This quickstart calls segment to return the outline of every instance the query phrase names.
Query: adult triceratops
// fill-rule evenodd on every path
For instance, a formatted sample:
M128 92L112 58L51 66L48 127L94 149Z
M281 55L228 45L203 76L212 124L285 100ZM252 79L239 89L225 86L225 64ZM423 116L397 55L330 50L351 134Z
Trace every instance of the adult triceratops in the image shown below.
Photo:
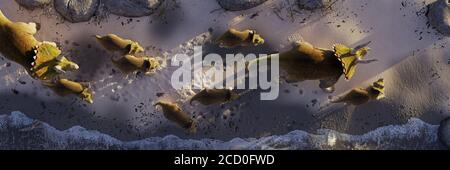
M375 59L371 60L363 59L370 50L367 46L371 43L370 42L360 45L354 48L351 48L341 44L335 44L333 49L328 49L318 48L305 41L298 41L290 51L283 52L278 55L270 55L266 57L259 58L248 63L248 67L258 61L266 59L270 59L275 56L279 56L280 67L286 74L285 80L290 83L308 80L320 80L320 87L326 91L330 92L334 92L334 86L343 74L347 80L351 79L354 75L358 64L363 63L370 63L378 60Z
M54 42L38 41L34 36L37 32L37 25L33 23L14 22L8 19L0 9L0 53L4 55L8 59L13 61L23 66L31 76L40 80L48 87L53 88L54 86L47 82L60 81L60 75L67 71L77 70L80 66L61 55L61 51ZM89 90L84 90L87 88L83 88L82 98L92 104L92 96ZM71 84L75 84L78 82L71 82L64 88L75 87ZM58 92L55 88L54 91ZM63 82L69 82L68 80Z
M76 70L80 67L75 63L62 56L60 50L54 42L39 42L34 36L37 32L37 25L33 23L14 22L8 19L0 9L0 43L0 52L7 58L23 66L27 70L30 75L42 80L49 80L66 71Z

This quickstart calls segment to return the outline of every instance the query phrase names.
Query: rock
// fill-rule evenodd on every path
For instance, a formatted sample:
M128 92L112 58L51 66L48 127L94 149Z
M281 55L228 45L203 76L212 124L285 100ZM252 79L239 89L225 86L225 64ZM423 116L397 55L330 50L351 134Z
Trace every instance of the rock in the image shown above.
M267 1L268 0L217 0L217 1L222 8L226 10L233 11L238 11L250 9L262 4L263 3Z
M22 6L28 9L33 9L38 7L42 7L42 6L50 4L53 1L51 0L16 0L17 3Z
M439 0L429 5L429 10L428 17L431 25L438 31L446 36L450 36L450 1L446 0Z
M95 14L98 8L99 4L99 0L55 0L54 3L55 9L67 20L74 23L81 22L89 21L91 17Z
M147 16L153 14L161 5L164 1L165 0L109 0L103 2L109 11L110 12L116 15L118 15L128 17L138 17Z
M448 148L450 149L450 117L441 122L438 132L438 136L440 141Z
M328 7L336 0L298 0L297 2L300 9L311 10L321 9L322 8Z

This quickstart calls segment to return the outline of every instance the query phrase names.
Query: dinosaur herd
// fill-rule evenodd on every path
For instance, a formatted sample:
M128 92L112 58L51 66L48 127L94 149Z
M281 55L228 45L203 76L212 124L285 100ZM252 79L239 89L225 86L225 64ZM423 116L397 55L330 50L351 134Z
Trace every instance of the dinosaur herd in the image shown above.
M48 87L61 96L75 94L88 103L93 103L93 92L90 88L88 83L71 80L65 76L65 73L79 69L78 65L62 55L60 50L56 43L37 40L34 36L38 31L36 23L12 22L0 11L0 53L9 59L23 66L32 77L41 81L43 85ZM348 80L354 76L358 64L364 64L376 61L363 59L370 50L367 43L353 48L340 44L334 45L333 49L326 49L318 48L305 41L296 43L292 49L278 55L274 55L249 61L247 66L262 60L269 60L274 57L279 57L280 68L287 73L286 82L299 82L307 80L320 80L320 88L328 92L334 92L334 86L343 75ZM124 73L140 70L148 74L154 73L160 66L159 61L154 57L143 55L144 49L138 42L122 38L114 34L109 34L104 36L95 36L100 45L110 52L121 54L121 58L117 60L112 59L112 63ZM217 39L217 44L223 48L231 48L239 46L247 47L260 45L265 43L265 39L254 30L249 29L241 31L232 28ZM366 88L357 88L330 102L334 103L345 103L353 105L359 105L384 97L384 83L382 78ZM154 105L161 106L165 117L192 133L196 131L197 123L190 115L182 110L176 103L160 101ZM238 98L239 94L230 89L204 89L191 98L190 103L198 102L204 105L213 105L227 103Z

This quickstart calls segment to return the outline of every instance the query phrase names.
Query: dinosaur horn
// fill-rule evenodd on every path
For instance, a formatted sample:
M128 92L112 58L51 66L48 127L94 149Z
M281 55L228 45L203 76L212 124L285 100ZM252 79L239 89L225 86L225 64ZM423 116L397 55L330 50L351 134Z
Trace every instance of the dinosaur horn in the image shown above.
M359 45L354 48L354 51L358 51L358 50L366 47L373 41L368 41L370 42L367 42L363 44Z

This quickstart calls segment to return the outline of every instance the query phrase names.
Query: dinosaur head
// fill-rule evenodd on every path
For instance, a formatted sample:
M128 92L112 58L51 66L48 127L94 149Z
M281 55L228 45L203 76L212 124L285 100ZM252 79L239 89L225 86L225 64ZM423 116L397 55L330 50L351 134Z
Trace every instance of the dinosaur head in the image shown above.
M251 30L250 34L252 35L252 42L254 46L258 46L264 44L265 42L265 41L260 35L255 32L257 31Z
M63 71L61 65L61 68L57 68L53 67L56 66L58 62L59 62L57 58L61 55L61 51L54 42L45 42L44 40L44 42L40 44L33 48L33 61L31 64L31 68L30 68L33 73L33 75L39 78L40 79L51 79L55 76L58 71L58 70Z
M145 64L146 63L145 65L146 73L153 73L158 69L161 67L159 61L157 59L149 57L146 57L145 62L146 60Z
M93 102L93 92L90 90L89 85L90 84L76 82L66 79L61 79L58 81L61 86L62 84L62 87L76 94L77 94L85 101L92 104Z
M363 47L363 48L358 49L354 52L354 56L355 54L357 58L361 60L364 59L365 56L369 53L371 49L367 47Z
M132 54L141 53L145 51L143 47L137 42L132 42L129 46L130 49L129 54Z
M34 48L33 62L31 63L32 67L33 75L43 80L47 79L51 79L59 74L63 74L67 71L73 71L79 69L79 66L65 57L60 57L61 51L54 42L44 42Z
M342 44L336 44L334 45L334 49L335 55L342 65L344 75L347 80L351 79L354 75L356 71L357 65L361 61L362 61L369 52L370 48L367 47L370 42L363 44L354 48L350 48Z
M385 96L384 79L380 79L373 83L373 85L371 87L372 91L374 91L375 99L379 100L385 97Z
M80 95L83 100L91 104L93 104L93 93L89 88L85 88Z

